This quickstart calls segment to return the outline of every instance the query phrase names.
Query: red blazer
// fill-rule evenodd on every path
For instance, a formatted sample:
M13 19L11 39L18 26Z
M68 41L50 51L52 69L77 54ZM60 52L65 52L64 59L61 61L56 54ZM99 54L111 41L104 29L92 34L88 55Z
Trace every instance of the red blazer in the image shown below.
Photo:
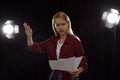
M79 66L80 68L80 65L83 69L85 73L87 70L87 59L84 55L84 51L82 46L81 41L80 41L75 37L71 35L68 35L62 47L61 46L60 54L60 58L69 58L74 56L77 57L84 56ZM29 51L33 51L39 53L48 53L49 59L51 60L55 60L57 59L56 54L56 50L57 42L58 38L54 36L52 36L52 37L45 41L37 43L35 43L32 45L27 47L27 48ZM62 71L54 71L54 75L55 73L56 75L60 73L65 73L63 74L68 75L68 72Z

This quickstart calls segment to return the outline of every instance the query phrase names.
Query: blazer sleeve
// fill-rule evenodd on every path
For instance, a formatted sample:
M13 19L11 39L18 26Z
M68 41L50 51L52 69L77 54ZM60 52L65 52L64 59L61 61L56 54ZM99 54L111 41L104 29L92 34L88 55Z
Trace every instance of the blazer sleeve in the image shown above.
M87 61L87 57L85 57L83 48L82 44L80 40L75 40L74 47L75 45L75 53L76 57L84 56L83 57L81 63L80 62L79 67L82 67L83 69L83 73L87 72L87 65L88 67Z
M46 53L47 52L47 48L49 41L50 40L45 40L47 41L37 42L39 43L34 42L33 45L29 46L27 46L27 50L31 52L42 53Z

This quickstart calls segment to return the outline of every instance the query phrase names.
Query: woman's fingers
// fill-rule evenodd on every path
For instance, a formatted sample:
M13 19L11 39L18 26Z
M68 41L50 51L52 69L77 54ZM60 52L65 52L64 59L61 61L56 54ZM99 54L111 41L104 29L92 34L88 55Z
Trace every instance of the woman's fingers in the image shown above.
M30 27L30 25L29 25L25 22L23 25L25 29L25 32L28 37L31 36L32 36L32 29Z
M79 76L80 72L79 69L75 69L77 70L74 70L70 72L69 73L74 76Z
M23 25L25 29L27 29L31 27L25 22Z

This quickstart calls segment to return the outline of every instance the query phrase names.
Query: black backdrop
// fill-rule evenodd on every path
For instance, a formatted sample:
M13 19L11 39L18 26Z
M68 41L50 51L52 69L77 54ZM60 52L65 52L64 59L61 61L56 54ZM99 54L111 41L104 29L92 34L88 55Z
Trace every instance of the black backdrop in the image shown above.
M105 27L104 23L101 19L102 13L103 11L111 8L115 8L120 10L120 2L116 0L68 0L53 0L27 1L18 0L14 1L5 1L0 3L0 27L1 29L3 23L8 19L13 19L20 27L20 33L13 39L8 40L0 31L0 65L1 63L0 72L0 76L1 80L48 80L49 75L51 71L48 64L48 58L46 52L45 54L31 53L27 51L26 50L26 38L22 24L26 22L30 24L32 29L33 29L33 38L36 42L45 40L49 38L53 33L51 26L51 21L53 14L57 12L58 11L63 11L67 13L71 19L73 31L81 40L85 51L85 55L88 59L88 72L84 75L84 80L119 80L120 66L119 60L119 56L120 50L119 51L120 43L120 36L119 38L120 30L119 25L115 27L117 27L116 31L116 35L115 36L114 33L114 29L109 29ZM114 35L116 38L114 41Z

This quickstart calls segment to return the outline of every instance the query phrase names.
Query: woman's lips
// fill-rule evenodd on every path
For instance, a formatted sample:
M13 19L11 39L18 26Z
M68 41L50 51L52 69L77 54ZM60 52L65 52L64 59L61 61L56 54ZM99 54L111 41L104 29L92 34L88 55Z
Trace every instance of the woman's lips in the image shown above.
M62 33L65 31L63 30L58 31L61 33Z

